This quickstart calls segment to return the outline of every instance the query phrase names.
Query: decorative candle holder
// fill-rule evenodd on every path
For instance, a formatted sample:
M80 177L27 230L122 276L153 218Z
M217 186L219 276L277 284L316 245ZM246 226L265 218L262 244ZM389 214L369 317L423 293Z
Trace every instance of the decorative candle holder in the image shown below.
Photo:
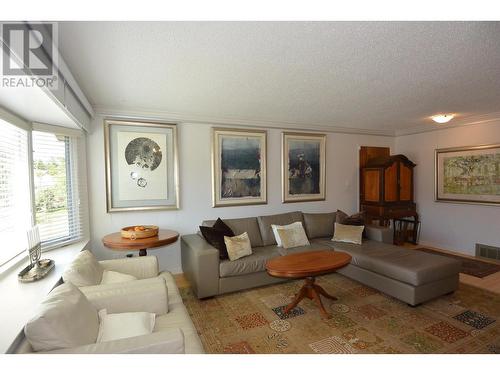
M41 244L38 225L27 231L29 260L30 264L21 271L18 275L18 280L21 282L32 282L43 278L55 267L55 262L50 259L41 259Z

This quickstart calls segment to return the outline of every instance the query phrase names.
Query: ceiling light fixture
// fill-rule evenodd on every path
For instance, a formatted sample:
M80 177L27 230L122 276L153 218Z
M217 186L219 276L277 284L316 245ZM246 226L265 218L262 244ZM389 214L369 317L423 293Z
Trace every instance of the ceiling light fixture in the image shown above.
M431 117L434 122L439 123L446 123L453 119L456 116L453 114L438 114L440 115L435 115Z

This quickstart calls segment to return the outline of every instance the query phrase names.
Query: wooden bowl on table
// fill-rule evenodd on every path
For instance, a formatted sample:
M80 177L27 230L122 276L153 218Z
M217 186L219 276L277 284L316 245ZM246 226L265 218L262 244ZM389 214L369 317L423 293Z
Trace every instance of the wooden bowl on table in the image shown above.
M157 236L159 228L158 226L148 225L139 225L135 226L131 226L125 227L121 229L121 235L123 238L132 239L132 240L137 239L147 238Z

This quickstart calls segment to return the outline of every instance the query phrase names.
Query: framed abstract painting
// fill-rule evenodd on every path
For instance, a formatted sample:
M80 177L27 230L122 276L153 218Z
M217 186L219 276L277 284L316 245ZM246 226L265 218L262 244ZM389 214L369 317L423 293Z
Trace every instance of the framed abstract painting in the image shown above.
M267 131L221 128L212 128L212 177L213 207L262 204L267 204L266 162Z
M436 201L460 203L483 204L500 204L500 144L489 145L438 149L435 152L435 197Z
M175 124L118 120L109 119L104 121L106 173L107 212L133 211L144 210L170 210L179 208L177 129Z
M282 200L284 203L293 202L325 200L326 194L326 180L325 176L326 166L326 134L302 133L282 132Z

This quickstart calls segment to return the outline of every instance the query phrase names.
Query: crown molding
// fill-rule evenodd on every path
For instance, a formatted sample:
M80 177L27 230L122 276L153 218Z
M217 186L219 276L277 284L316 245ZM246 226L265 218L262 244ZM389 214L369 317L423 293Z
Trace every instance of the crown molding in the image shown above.
M93 106L96 114L104 116L140 119L162 120L172 122L197 123L217 125L241 126L255 128L290 129L304 131L317 131L335 133L394 137L395 134L393 130L352 128L326 125L324 124L310 124L260 120L255 120L232 118L224 118L205 116L185 114L162 111L155 111L144 109L125 109L113 107L97 106Z
M500 112L493 112L488 114L475 116L471 116L460 118L453 119L450 123L442 124L433 123L423 124L416 126L402 129L398 129L394 132L396 137L402 136L436 131L460 127L469 126L479 125L497 121L500 122Z
M228 126L240 126L254 128L291 129L301 131L313 131L333 133L395 137L430 132L459 127L479 125L491 122L500 121L500 112L494 112L490 114L457 118L446 124L427 123L407 128L402 128L394 130L382 129L371 129L353 128L320 124L311 124L273 121L204 116L146 109L142 108L131 109L127 109L116 107L96 106L94 108L95 113L99 115L104 116L134 119L143 119L158 120L181 123L195 123Z

